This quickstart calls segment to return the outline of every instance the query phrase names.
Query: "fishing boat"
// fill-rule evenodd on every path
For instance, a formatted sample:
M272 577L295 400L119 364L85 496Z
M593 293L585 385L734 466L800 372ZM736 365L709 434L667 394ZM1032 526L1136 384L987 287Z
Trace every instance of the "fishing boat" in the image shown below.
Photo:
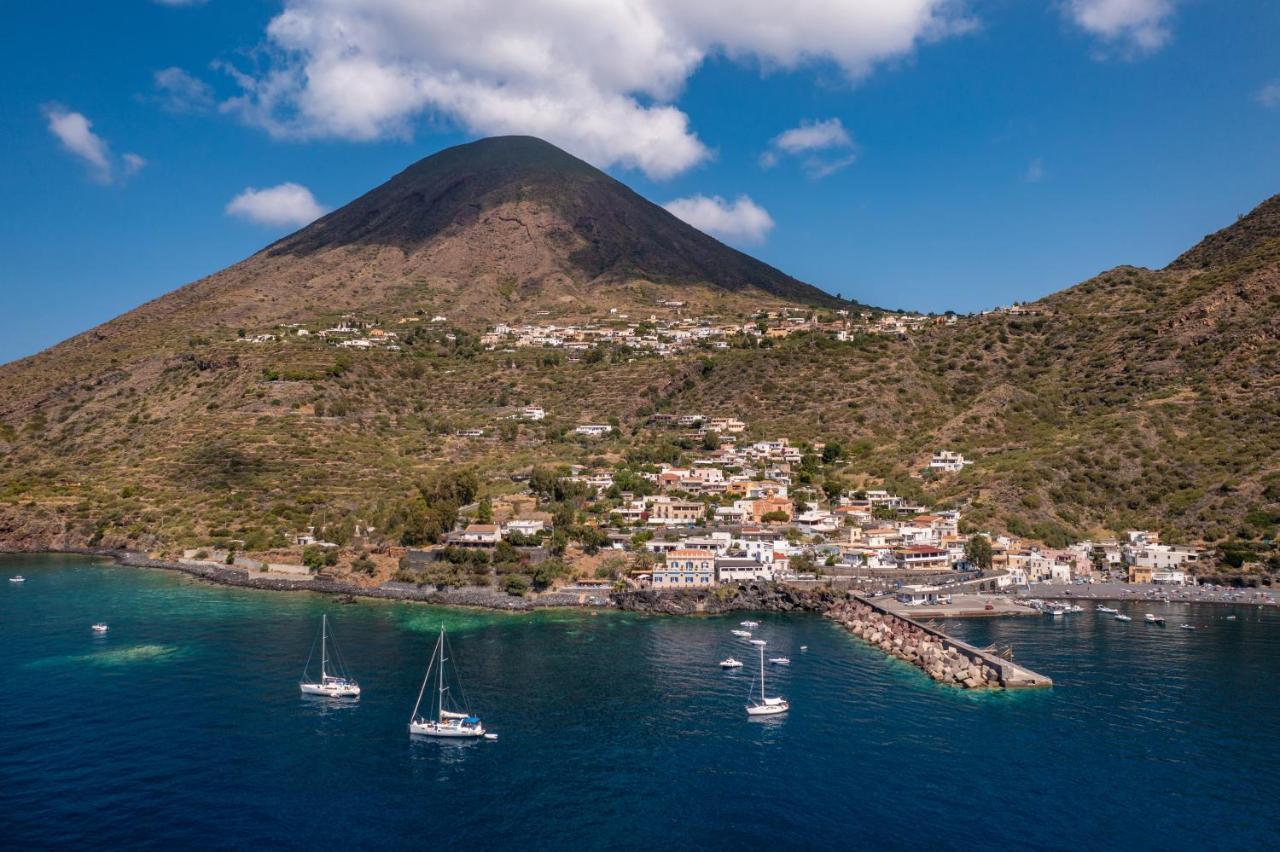
M9 582L16 584L25 582L25 578L21 575L16 575L9 578Z
M1146 613L1144 616L1144 621L1150 624L1154 624L1162 626L1165 624L1165 619L1161 616L1150 613Z
M791 661L786 657L774 657L769 659L769 663L776 665L789 665Z
M104 623L96 623L91 626L92 633L98 634L104 634L108 632L109 626Z
M746 707L746 711L749 716L761 716L776 715L787 712L790 704L782 697L767 697L765 689L764 642L759 644L760 664L760 670L759 675L760 683L759 700L755 698L753 688L750 702Z
M1122 613L1116 613L1114 617L1116 621L1128 622L1132 621L1132 617Z
M744 628L753 629L760 627L759 622L749 620L740 622L740 626Z
M455 666L453 680L458 684L459 699L455 701L445 673L445 664L450 661L452 653L448 646L443 624L409 723L409 734L440 738L484 739L496 739L496 735L487 734L480 719L470 713L466 708ZM421 712L423 699L427 694L428 684L432 682L433 674L435 682L429 698L425 714Z
M357 682L349 677L339 655L336 643L327 628L327 613L322 618L319 640L321 652L319 678L312 680L309 675L309 666L315 650L314 642L299 684L300 692L305 695L318 695L333 698L359 698L361 690ZM330 655L330 644L334 646Z
M750 638L752 634L749 630L735 629L731 630L731 634L740 638Z
M719 663L721 667L726 669L741 668L744 664L732 657L729 657Z

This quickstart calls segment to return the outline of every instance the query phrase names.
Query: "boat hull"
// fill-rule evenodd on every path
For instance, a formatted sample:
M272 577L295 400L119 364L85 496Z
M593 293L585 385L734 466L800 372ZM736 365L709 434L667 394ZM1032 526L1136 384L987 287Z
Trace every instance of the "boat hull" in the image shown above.
M785 703L774 705L750 705L746 707L746 711L749 716L766 716L777 715L785 713L789 710L789 705Z
M441 725L432 722L418 723L409 724L409 731L411 735L454 739L476 739L485 737L486 733L482 725L478 725L474 727L466 727L455 725Z
M339 686L309 683L303 683L298 686L302 695L316 695L334 698L359 698L361 689L357 686L348 684Z

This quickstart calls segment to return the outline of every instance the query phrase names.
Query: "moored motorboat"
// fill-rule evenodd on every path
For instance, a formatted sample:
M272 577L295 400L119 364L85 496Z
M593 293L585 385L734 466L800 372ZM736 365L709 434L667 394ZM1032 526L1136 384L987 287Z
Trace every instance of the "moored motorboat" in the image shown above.
M750 644L754 645L758 647L762 647L767 644L765 640L755 639L750 640Z
M1150 613L1146 613L1144 616L1144 621L1150 624L1154 624L1162 626L1165 624L1165 619L1161 616Z
M751 620L741 621L740 624L741 627L750 629L754 629L760 627L759 622Z
M104 634L108 632L109 626L105 623L96 623L91 626L92 633L98 634Z
M741 668L744 664L731 656L720 662L720 666L727 669L734 668Z
M1132 617L1122 613L1117 613L1113 616L1115 620L1124 622L1128 622L1132 621Z
M774 657L769 659L769 663L776 665L789 665L791 661L786 657Z
M314 650L314 643L304 669L303 675L299 683L300 692L305 695L317 695L332 698L359 698L362 689L353 678L349 677L338 653L337 646L332 637L327 624L327 614L322 614L322 623L319 639L321 652L319 678L313 679L307 675ZM333 652L331 657L329 645L333 643Z
M735 629L731 630L731 634L740 638L750 638L752 634L747 630Z
M14 575L9 578L10 583L20 584L25 582L25 578L21 575Z
M1193 631L1197 629L1196 627L1190 624L1183 623L1179 625L1179 629Z
M1101 604L1096 607L1097 612L1113 614L1118 612L1118 610L1114 608Z

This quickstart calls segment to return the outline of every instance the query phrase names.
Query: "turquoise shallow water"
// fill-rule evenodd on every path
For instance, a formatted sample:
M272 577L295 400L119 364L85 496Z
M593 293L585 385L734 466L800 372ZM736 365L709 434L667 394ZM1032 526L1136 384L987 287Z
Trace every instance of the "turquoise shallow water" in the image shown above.
M791 655L793 666L770 674L795 707L786 717L750 722L742 710L751 674L720 672L717 660L748 651L727 633L743 617L684 619L570 612L511 615L370 602L344 607L318 595L265 593L201 585L179 574L128 569L71 557L0 557L0 576L27 575L22 587L0 582L0 827L6 847L111 846L179 848L343 846L393 848L446 844L460 848L985 848L994 844L1045 849L1274 847L1280 783L1280 615L1272 610L1166 606L1170 628L1128 624L1095 615L954 623L954 632L977 643L1013 644L1019 660L1056 678L1051 692L975 695L940 687L813 616L758 616L771 650ZM440 620L447 624L471 703L501 740L491 743L409 742L406 724ZM357 705L301 699L295 684L322 612L329 612L346 658L366 692ZM106 638L88 631L100 619L112 625ZM1194 633L1175 629L1182 620L1204 626Z

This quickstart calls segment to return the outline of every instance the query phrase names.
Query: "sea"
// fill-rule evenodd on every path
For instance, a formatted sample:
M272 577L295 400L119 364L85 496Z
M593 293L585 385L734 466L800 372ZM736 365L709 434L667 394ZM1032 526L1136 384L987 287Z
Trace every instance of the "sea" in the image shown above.
M1122 603L1135 620L1126 624L1092 611L1062 618L1029 617L948 622L947 629L974 644L1013 648L1015 659L1055 679L1049 690L981 693L940 686L906 664L885 657L819 616L799 613L678 618L568 609L516 614L362 600L349 606L317 594L268 592L213 586L174 572L129 568L80 556L0 556L0 844L6 848L291 849L295 848L618 849L1276 849L1280 806L1280 611L1253 607ZM442 623L470 706L499 737L495 742L411 741L406 727ZM325 613L363 697L347 702L300 697L297 683ZM717 662L730 655L749 661L754 649L729 633L748 617L762 622L754 633L792 665L767 667L767 688L792 702L785 716L750 720L743 711L758 665L724 672ZM1166 615L1165 628L1143 623L1146 610ZM103 637L89 630L99 620L111 627Z

